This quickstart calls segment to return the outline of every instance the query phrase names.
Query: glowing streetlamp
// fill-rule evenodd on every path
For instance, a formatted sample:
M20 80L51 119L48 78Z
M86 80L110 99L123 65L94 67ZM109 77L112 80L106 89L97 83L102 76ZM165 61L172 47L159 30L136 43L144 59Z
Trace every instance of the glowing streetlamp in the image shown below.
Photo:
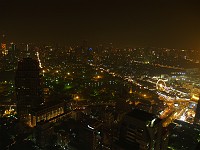
M76 96L75 99L78 100L79 98L79 96Z

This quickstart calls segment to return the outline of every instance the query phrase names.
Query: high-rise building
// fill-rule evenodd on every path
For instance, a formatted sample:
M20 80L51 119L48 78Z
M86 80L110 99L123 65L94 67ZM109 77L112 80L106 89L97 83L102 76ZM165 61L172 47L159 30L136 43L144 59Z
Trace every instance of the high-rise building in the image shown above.
M101 147L102 143L102 132L101 134L102 127L102 123L99 121L93 118L86 118L82 120L80 125L79 128L79 142L80 140L79 147L80 145L81 149L94 150L99 150L103 147Z
M39 65L38 61L28 57L26 59L25 57L22 61L18 62L18 67L16 71L15 80L16 95L17 101L17 113L20 119L27 119L30 112L30 109L38 107L42 102L41 78Z
M6 42L4 33L2 36L1 47L1 53L4 55L2 56L6 56L8 53Z
M159 150L161 149L162 129L162 120L158 118L154 115L150 113L138 109L134 109L134 110L126 115L125 116L120 128L120 131L119 140L115 146L115 150L127 150L131 149L140 150Z
M200 100L198 100L197 109L196 107L196 112L194 120L195 125L196 124L200 124Z
M10 67L14 70L16 67L17 60L16 55L16 43L15 45L12 41L12 43L10 43L9 52L9 57L10 61L9 61L12 67Z

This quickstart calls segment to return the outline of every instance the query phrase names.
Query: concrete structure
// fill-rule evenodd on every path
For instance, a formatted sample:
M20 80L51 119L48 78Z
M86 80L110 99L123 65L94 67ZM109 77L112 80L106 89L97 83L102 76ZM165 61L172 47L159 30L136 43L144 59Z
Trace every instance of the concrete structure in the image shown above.
M134 109L133 111L129 113L125 116L121 126L120 131L119 141L117 145L118 146L115 146L116 149L125 150L131 149L150 150L159 150L161 149L161 145L162 125L162 120L158 118L154 115L150 113L138 109Z
M99 150L101 149L102 139L102 132L101 134L102 127L102 123L99 121L95 119L90 118L86 118L81 121L81 122L79 130L79 137L80 145L81 149L94 150Z
M198 100L197 109L196 107L196 112L194 120L194 124L196 124L200 125L200 100Z
M48 122L46 121L52 122L56 122L56 121L61 119L64 118L65 114L64 107L65 109L65 102L56 102L56 103L51 102L48 104L46 104L37 108L35 108L31 109L30 114L29 112L29 117L28 121L29 120L28 124L32 127L37 126L38 123L43 122Z
M40 106L42 102L42 94L41 81L40 70L38 61L28 57L29 58L24 58L22 61L18 62L18 67L16 71L15 80L16 95L17 101L17 113L20 119L24 119L26 120L29 114L31 109Z

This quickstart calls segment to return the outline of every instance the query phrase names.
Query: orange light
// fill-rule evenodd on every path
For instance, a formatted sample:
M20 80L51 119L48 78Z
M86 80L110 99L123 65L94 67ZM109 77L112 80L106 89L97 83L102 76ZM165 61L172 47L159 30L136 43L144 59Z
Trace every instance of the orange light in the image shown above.
M1 47L4 51L6 48L6 44L1 44Z

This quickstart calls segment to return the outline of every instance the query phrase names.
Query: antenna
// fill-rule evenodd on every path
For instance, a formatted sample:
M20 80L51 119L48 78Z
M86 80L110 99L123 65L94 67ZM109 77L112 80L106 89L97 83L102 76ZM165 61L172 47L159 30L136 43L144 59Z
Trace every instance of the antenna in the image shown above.
M29 49L29 45L27 43L26 47L27 53L27 57L30 57Z
M27 46L27 53L29 49L28 43Z

